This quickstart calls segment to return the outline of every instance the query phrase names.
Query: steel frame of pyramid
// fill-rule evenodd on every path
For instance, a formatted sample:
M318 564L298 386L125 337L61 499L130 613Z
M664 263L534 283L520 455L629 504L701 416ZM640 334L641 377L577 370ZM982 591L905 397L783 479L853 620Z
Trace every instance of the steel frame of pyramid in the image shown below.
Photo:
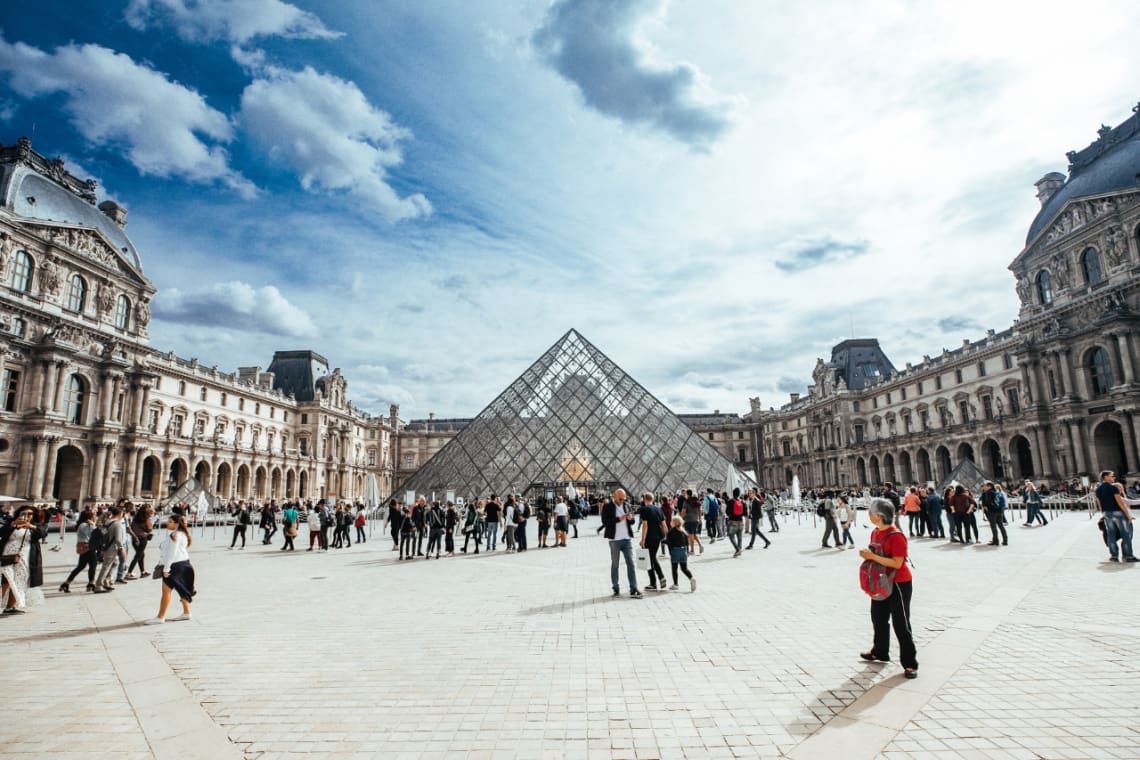
M401 486L399 491L438 495L450 491L468 500L493 494L522 493L535 484L558 486L585 482L621 484L633 497L644 491L656 493L684 488L722 488L733 464L584 337L572 328L513 382L475 418Z

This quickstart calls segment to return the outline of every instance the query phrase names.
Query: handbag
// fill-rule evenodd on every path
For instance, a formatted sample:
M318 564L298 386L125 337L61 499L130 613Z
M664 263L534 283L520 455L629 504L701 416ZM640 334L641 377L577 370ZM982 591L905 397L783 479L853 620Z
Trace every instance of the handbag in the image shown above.
M23 548L26 542L27 532L26 531L22 537L20 546L16 553L0 555L0 566L13 566L17 564L21 557Z
M160 579L163 577L164 569L164 565L156 565L153 570L151 575L152 579Z
M89 543L85 542L78 542L76 546L77 554L82 555L88 553L90 547Z

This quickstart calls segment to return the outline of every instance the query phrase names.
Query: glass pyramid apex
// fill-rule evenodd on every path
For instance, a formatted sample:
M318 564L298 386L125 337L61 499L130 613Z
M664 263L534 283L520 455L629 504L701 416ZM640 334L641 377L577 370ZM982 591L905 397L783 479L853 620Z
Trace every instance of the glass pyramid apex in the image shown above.
M684 488L723 488L735 466L581 334L572 328L545 352L402 486L401 490L437 496L450 490L467 500L499 493L548 492L569 485L602 490L620 486L635 495L646 490L656 493Z

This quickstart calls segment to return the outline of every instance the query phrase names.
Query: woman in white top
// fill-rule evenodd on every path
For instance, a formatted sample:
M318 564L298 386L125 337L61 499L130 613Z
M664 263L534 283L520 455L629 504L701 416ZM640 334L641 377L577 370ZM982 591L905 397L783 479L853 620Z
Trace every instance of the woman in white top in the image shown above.
M569 507L567 503L566 497L560 497L554 508L555 518L556 546L566 547L569 517Z
M173 514L167 519L166 526L169 532L160 547L159 567L161 568L163 581L160 605L157 617L146 621L147 626L166 622L166 613L170 603L172 591L178 591L183 611L181 615L171 618L171 622L191 620L191 603L195 594L194 571L189 560L188 550L192 542L184 516Z

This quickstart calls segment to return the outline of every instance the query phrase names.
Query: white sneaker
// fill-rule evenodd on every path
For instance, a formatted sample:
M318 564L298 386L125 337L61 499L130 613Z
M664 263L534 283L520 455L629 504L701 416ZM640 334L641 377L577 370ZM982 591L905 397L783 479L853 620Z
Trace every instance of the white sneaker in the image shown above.
M156 617L155 618L149 619L144 622L144 625L157 625L165 623L165 618Z
M678 585L676 584L674 584L669 587L670 590L678 590Z
M132 572L124 576L126 580L133 580L138 578L138 576Z
M695 592L697 587L697 585L695 577L690 579L691 592Z
M183 613L170 619L170 623L171 622L191 621L192 617L190 613Z

